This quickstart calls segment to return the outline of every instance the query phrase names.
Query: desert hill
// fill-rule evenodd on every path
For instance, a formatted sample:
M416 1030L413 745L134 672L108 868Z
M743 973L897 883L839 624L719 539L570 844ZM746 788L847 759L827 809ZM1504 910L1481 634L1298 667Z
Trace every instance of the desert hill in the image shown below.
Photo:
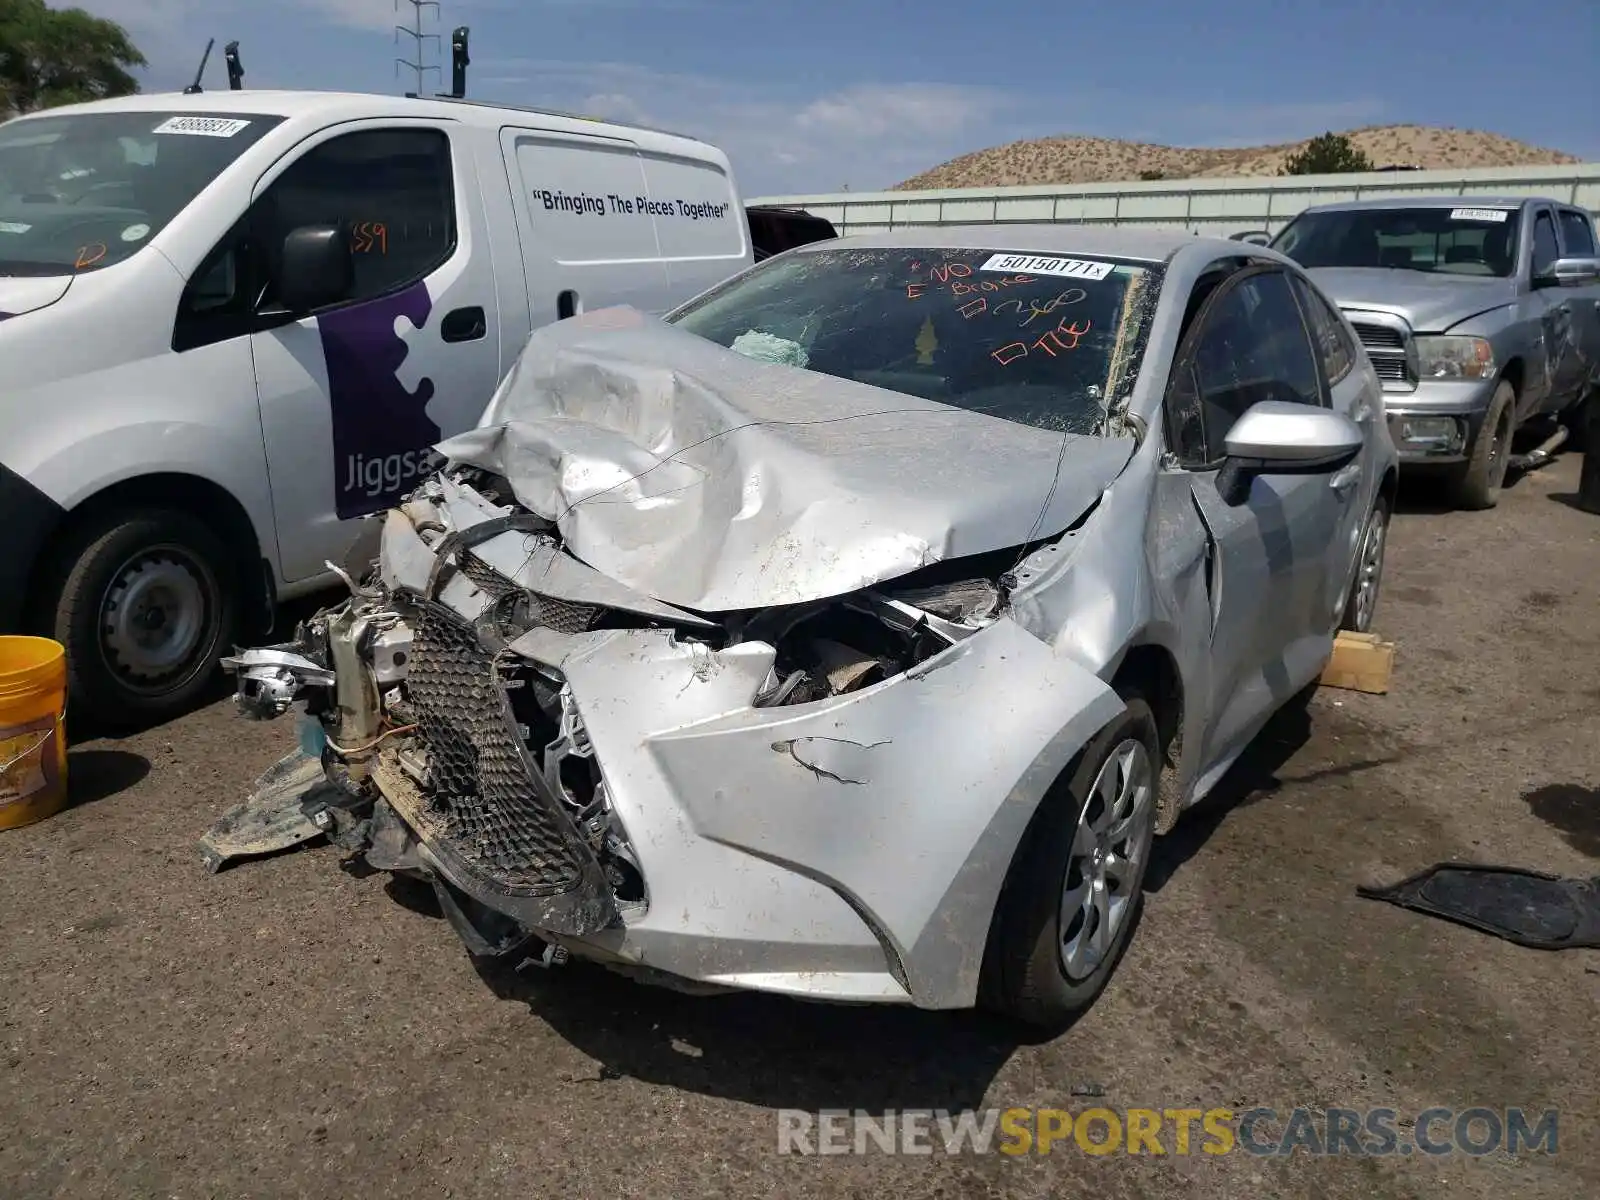
M1301 149L1306 142L1239 148L1185 148L1094 137L1061 136L1017 142L965 154L896 185L896 190L1078 183L1135 180L1156 171L1165 179L1277 175L1289 155ZM1574 156L1487 132L1415 125L1369 126L1345 132L1353 146L1367 154L1375 166L1416 165L1429 169L1567 164L1581 161Z

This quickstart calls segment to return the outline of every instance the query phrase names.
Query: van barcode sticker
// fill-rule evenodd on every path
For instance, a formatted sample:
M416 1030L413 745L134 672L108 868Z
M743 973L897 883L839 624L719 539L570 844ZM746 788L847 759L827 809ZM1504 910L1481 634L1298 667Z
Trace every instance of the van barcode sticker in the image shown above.
M152 131L157 134L176 134L231 138L250 125L250 120L193 116L178 116L167 119Z
M7 221L0 221L0 233L11 234L23 234L29 232L32 228L31 224Z
M1055 257L1018 254L995 254L979 268L985 271L1039 275L1049 275L1096 280L1103 280L1113 271L1113 264Z
M1510 214L1509 210L1499 209L1471 208L1457 208L1450 211L1450 220L1461 220L1484 221L1499 223L1507 222Z

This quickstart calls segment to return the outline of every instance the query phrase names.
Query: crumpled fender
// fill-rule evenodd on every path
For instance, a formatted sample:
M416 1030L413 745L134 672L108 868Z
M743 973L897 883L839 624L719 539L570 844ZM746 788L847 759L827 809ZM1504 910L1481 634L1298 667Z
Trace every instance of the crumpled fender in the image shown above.
M834 889L873 928L917 1006L964 1007L974 1003L991 916L1017 847L1043 795L1085 744L1124 708L1114 691L1090 671L1005 618L909 672L847 696L789 708L745 709L646 739L647 747L698 834L784 866Z

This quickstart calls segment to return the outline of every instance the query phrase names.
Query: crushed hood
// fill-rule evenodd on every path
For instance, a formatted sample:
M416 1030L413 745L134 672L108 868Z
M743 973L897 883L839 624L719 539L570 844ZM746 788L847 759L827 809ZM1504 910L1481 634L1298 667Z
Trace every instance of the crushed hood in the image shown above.
M0 275L0 320L28 313L55 303L64 296L72 281L71 275L41 277ZM4 244L0 243L0 253Z
M1517 297L1516 281L1494 277L1457 275L1386 268L1313 268L1306 272L1340 308L1379 311L1403 317L1419 333L1442 333L1473 316L1514 303Z
M608 309L537 330L474 430L439 444L441 455L504 475L522 506L556 523L568 552L605 574L657 600L704 612L752 609L841 595L902 575L933 562L999 550L1063 533L1122 471L1134 448L1134 439L1064 435L793 367L756 361L630 309Z

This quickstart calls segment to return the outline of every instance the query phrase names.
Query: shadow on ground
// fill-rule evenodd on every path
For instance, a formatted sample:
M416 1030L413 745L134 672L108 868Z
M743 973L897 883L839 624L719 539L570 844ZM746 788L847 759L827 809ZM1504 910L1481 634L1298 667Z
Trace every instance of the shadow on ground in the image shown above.
M70 807L81 807L119 794L138 784L150 773L151 765L143 755L117 749L69 749L67 775Z
M598 1079L628 1078L769 1108L958 1111L979 1107L1002 1066L1028 1038L1016 1027L976 1012L934 1013L898 1007L848 1006L806 1002L759 994L688 995L625 978L588 964L574 962L551 971L479 966L484 981L502 998L526 1003L534 1014L600 1066ZM1063 1093L1075 1081L1061 1079Z
M1315 685L1292 697L1266 724L1204 800L1187 811L1169 833L1155 841L1144 885L1146 892L1157 893L1186 862L1193 858L1233 811L1270 797L1284 785L1278 773L1309 740L1312 732L1312 716L1309 706Z

